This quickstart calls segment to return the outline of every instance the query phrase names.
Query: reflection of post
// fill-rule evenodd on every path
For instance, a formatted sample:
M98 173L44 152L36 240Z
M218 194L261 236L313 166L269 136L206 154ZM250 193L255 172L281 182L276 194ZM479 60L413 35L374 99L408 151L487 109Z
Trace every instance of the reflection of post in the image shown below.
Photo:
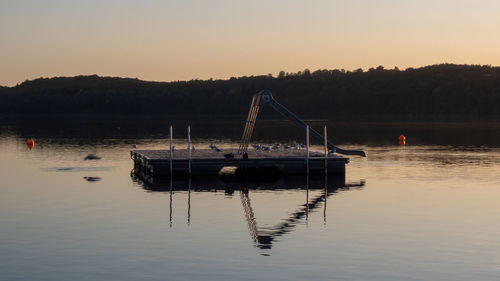
M324 197L324 210L323 214L324 218L324 224L326 227L326 215L327 201L328 193L328 189L327 174L325 174L325 180Z
M170 183L170 205L169 203L170 211L169 219L170 223L169 226L172 227L172 202L173 186L172 178L171 176Z
M306 224L308 220L309 208L309 174L307 175L306 184L306 203L305 207L306 219Z
M191 189L191 177L189 177L188 182L188 218L187 216L188 227L190 224L190 209L191 205L190 201Z

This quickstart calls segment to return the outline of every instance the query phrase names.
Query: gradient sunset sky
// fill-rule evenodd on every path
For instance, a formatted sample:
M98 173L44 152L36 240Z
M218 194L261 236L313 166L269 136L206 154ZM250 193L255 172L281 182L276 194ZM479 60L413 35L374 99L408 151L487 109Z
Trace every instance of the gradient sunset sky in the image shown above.
M1 0L0 8L0 85L12 86L25 80L41 77L66 76L96 74L104 76L118 76L160 81L227 78L234 76L272 74L277 75L279 71L294 72L307 68L311 70L342 68L349 70L382 66L389 68L396 66L402 69L440 63L477 64L500 65L500 0L373 0L263 1L259 0L245 1L195 1L189 0L177 1L87 0L83 1L57 0Z

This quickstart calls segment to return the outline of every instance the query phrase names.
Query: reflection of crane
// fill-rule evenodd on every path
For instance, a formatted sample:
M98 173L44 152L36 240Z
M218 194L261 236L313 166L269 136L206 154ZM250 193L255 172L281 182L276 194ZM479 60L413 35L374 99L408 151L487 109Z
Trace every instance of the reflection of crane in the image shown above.
M274 99L270 91L266 90L263 90L253 96L249 112L240 144L238 152L240 154L246 153L253 131L258 113L261 106L268 105L289 119L297 125L306 130L307 124ZM366 156L365 152L360 150L345 150L337 147L332 143L328 141L328 150L345 155L353 155ZM324 138L325 137L310 127L310 134L323 142Z
M258 241L258 230L256 221L252 206L251 206L249 197L248 196L248 190L242 190L240 193L245 215L248 225L248 227L252 240L257 243Z
M307 220L308 213L319 207L323 201L326 209L326 199L338 189L333 190L325 188L324 192L319 196L309 201L294 212L286 219L271 228L259 229L249 196L248 195L248 190L241 190L241 198L243 207L249 230L250 235L255 244L255 246L261 249L271 249L273 241L278 237L290 232L295 228L305 216ZM362 181L360 183L348 184L343 185L345 188L356 187L363 187L366 183Z
M308 219L308 214L318 208L323 201L324 210L323 215L326 223L326 199L331 195L339 190L360 189L365 185L365 180L353 183L346 183L344 177L334 177L329 180L325 177L324 186L322 194L309 201L309 190L319 190L316 188L309 188L309 178L307 179L306 190L306 204L301 205L296 211L292 213L280 223L272 227L258 227L257 219L253 210L249 196L249 189L268 190L284 190L274 183L270 184L259 182L258 185L247 184L243 185L232 185L226 186L222 183L215 184L208 181L211 178L203 178L202 185L193 189L190 178L187 185L180 184L174 189L172 179L170 185L150 186L136 178L132 170L131 175L133 179L138 181L147 191L158 192L170 192L170 227L172 227L173 204L173 198L174 190L186 190L187 192L187 222L189 227L191 220L191 191L200 192L214 191L221 190L216 187L222 187L226 194L232 195L235 190L240 190L241 200L251 239L255 244L255 246L261 249L271 249L272 245L276 238L293 231L303 218ZM305 188L296 178L291 178L294 180L280 183L294 190ZM317 187L320 186L318 181L313 185Z
M272 247L272 243L275 238L289 232L298 225L299 221L303 218L312 210L319 206L319 203L324 201L326 197L330 195L330 194L325 193L312 200L310 203L305 204L298 210L291 214L289 218L269 229L263 230L259 230L249 197L248 196L248 191L241 191L241 198L251 238L259 249L269 249Z

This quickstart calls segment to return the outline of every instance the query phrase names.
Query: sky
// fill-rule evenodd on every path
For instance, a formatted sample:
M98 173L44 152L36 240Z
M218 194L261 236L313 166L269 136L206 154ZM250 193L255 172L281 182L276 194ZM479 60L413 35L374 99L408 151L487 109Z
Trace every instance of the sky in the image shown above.
M231 0L164 0L160 1L108 0L0 0L0 85L12 86L27 80L44 77L84 75L118 76L158 81L171 81L197 79L223 79L240 76L276 74L280 71L295 72L306 69L366 69L381 65L388 69L396 66L401 69L443 63L500 65L500 0L315 0L304 1L286 0Z

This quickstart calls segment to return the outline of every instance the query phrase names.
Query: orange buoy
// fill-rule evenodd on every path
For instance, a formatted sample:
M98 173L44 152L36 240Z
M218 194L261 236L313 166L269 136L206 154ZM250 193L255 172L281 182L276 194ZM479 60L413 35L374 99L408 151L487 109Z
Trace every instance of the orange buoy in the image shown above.
M30 140L29 138L26 142L27 147L31 150L34 146L34 140L30 138Z
M400 135L398 141L399 139L399 145L405 145L406 139L407 138L403 135Z

